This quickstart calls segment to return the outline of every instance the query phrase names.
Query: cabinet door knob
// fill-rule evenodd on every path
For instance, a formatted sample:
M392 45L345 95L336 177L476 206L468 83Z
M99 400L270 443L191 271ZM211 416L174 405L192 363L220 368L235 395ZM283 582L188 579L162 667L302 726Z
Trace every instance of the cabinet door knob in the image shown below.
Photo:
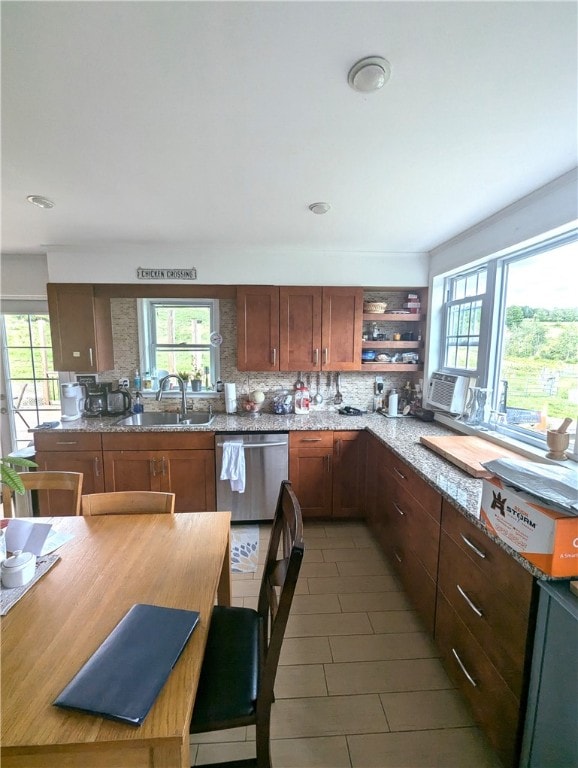
M100 462L99 458L95 456L94 459L94 471L95 477L100 477L101 474L100 469Z

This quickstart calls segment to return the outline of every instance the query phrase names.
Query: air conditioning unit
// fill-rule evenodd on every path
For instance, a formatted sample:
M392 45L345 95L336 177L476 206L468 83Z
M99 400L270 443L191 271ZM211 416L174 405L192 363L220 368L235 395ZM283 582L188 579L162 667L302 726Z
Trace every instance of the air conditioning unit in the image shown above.
M463 413L470 383L470 377L444 373L437 371L432 373L428 384L427 397L427 403L428 407L432 407L446 412L459 414Z

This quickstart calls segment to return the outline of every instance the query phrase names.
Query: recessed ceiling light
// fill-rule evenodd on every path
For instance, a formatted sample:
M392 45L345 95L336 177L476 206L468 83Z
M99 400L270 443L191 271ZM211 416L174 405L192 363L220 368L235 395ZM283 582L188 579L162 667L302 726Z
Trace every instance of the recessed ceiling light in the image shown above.
M50 209L54 207L54 203L46 197L37 195L31 195L26 198L28 202L38 207L45 209Z
M348 83L354 89L363 92L370 92L378 90L384 86L390 78L391 72L391 66L387 60L381 57L367 57L357 62L351 69L348 75Z
M317 202L309 205L309 210L316 214L321 215L327 213L331 207L328 203L324 202Z

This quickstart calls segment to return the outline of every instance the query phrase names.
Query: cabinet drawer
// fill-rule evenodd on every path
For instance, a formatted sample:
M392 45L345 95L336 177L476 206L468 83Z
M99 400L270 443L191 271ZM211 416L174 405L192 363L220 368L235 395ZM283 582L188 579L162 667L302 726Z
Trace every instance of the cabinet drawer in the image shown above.
M471 561L481 569L487 581L506 595L515 608L525 614L531 601L533 586L533 577L520 564L497 544L471 523L450 504L445 499L443 503L442 526L444 530L463 551Z
M423 508L406 490L398 481L391 480L389 484L389 497L386 503L389 516L393 527L397 529L398 535L405 546L417 556L434 581L437 577L439 549L440 527L439 522L427 513Z
M408 493L416 499L431 516L439 522L441 515L441 496L436 490L414 472L405 462L390 451L388 453L388 468L390 475L396 479Z
M517 758L519 751L520 729L520 707L518 698L512 693L480 645L462 622L441 593L438 591L436 618L436 640L441 651L444 664L449 674L470 704L476 721L481 724L492 745L505 766L517 766Z
M290 432L289 441L290 449L295 449L301 447L333 447L333 431L320 431L298 431Z
M470 559L447 534L443 533L441 539L438 585L457 614L485 650L490 659L516 696L521 696L523 683L524 665L530 610L529 603L524 612L514 607L506 595L497 590L481 569L472 563Z
M214 432L200 432L196 433L186 432L176 434L163 432L145 433L106 433L102 435L103 450L161 450L214 449Z
M433 636L435 627L436 595L436 586L435 581L431 579L422 565L412 552L406 549L402 543L392 545L390 558L409 598L416 610L419 614L426 630Z
M34 442L36 451L65 451L88 450L101 450L101 433L95 433L75 432L63 431L62 432L44 433L39 432L34 434Z

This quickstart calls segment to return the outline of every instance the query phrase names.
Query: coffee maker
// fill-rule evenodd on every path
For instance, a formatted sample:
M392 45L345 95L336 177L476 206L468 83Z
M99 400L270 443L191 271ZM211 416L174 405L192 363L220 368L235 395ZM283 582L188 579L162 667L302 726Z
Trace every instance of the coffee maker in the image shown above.
M85 393L84 386L76 382L71 383L65 383L61 384L61 421L71 421L79 419L82 415L84 407Z

